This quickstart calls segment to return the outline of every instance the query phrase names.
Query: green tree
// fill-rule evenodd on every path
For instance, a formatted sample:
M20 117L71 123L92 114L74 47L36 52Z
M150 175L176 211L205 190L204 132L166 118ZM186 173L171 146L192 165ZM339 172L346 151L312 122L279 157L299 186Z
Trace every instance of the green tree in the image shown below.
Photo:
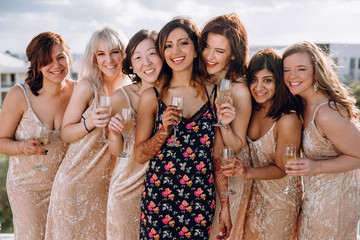
M0 154L0 232L3 233L12 233L13 229L12 214L6 190L6 179L8 168L9 161L9 157L4 155Z
M357 82L352 82L350 85L350 87L355 97L357 102L356 104L359 109L360 107L360 81L355 81Z

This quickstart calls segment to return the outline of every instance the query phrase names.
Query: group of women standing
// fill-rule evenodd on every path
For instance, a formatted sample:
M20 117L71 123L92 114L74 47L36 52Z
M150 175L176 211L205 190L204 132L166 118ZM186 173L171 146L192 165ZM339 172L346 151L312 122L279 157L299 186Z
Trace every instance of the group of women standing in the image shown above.
M256 53L248 64L247 57L247 34L244 26L236 14L226 14L211 19L201 31L190 19L179 17L168 22L158 33L142 29L127 42L115 28L106 27L93 34L86 48L78 83L67 78L71 56L67 45L60 35L48 32L39 34L30 43L26 52L30 65L26 82L13 87L6 97L0 117L0 152L11 156L7 182L7 189L14 219L15 239L263 239L353 239L360 214L360 133L358 126L359 112L353 99L340 82L328 57L315 45L309 42L296 43L285 50L282 59L273 49L265 49ZM125 129L122 111L130 107L136 115L136 127L130 143L131 157L119 157L125 145L122 133ZM285 144L293 144L302 156L284 166L282 160ZM218 100L220 79L231 79L231 93L224 104ZM36 139L36 125L45 125L50 133L49 144ZM225 166L220 162L223 146L231 146L236 156ZM102 95L111 96L112 114L98 104ZM41 172L32 169L40 161L48 169ZM174 106L173 97L183 97L183 106ZM230 196L222 194L229 187L238 193ZM109 141L99 142L104 130ZM224 127L213 127L219 118ZM292 191L287 193L282 190L288 185ZM133 83L123 86L128 77ZM305 194L300 176L304 176Z

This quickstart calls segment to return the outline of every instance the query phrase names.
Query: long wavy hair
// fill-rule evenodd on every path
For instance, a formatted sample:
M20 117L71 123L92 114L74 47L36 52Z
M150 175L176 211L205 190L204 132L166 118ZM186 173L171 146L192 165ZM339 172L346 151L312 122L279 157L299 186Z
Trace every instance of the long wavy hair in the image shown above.
M251 59L248 68L247 78L248 82L248 87L251 84L255 74L262 70L266 69L273 74L275 81L275 91L270 108L267 113L266 117L272 118L277 120L284 114L288 114L295 111L299 118L303 111L303 102L301 97L292 95L286 86L283 80L283 70L282 59L273 49L267 48L257 52ZM252 96L252 105L254 110L258 110L262 107L258 104Z
M230 61L230 65L225 77L226 78L234 81L246 75L247 66L248 50L248 45L247 32L245 26L236 13L231 13L218 16L214 18L207 22L203 29L201 33L201 46L203 51L206 48L207 44L208 33L212 33L219 34L227 38L230 44L231 52L235 59Z
M86 79L90 81L95 87L99 92L105 93L103 84L102 73L97 63L96 57L96 53L98 48L98 45L101 40L104 40L105 44L111 49L119 49L123 57L125 56L125 48L127 41L125 35L115 28L110 26L106 26L98 30L93 33L86 47L84 55L82 60L81 71L80 69L79 79Z
M126 55L126 56L123 61L122 68L122 72L127 75L128 75L132 82L133 83L141 82L141 78L134 73L133 70L131 62L131 58L133 55L136 48L143 40L148 39L152 40L155 44L158 33L155 31L151 31L144 29L142 29L139 31L130 39L125 51Z
M315 84L315 81L318 85L318 89L330 98L329 103L329 107L334 109L330 103L333 102L336 110L340 112L338 104L342 106L347 112L348 116L351 120L358 121L360 114L359 110L355 107L356 100L351 94L351 93L339 79L336 71L337 67L333 60L326 54L322 51L320 47L311 42L304 41L302 42L296 43L288 47L284 52L283 56L283 60L292 55L296 53L303 52L308 53L314 72L314 79L313 83Z
M55 33L49 32L43 32L33 38L27 47L26 52L27 59L30 64L27 73L27 77L25 81L29 86L31 91L35 96L39 95L38 91L42 88L43 84L43 75L40 69L44 66L49 65L52 61L52 50L55 45L60 45L64 49L65 53L69 59L69 63L71 63L71 55L69 47L61 35Z
M179 28L183 29L188 35L194 46L197 57L193 60L192 83L195 88L200 95L205 99L205 81L207 74L204 62L202 58L200 44L200 32L197 26L190 19L182 17L176 17L169 22L160 30L156 43L157 50L160 56L163 61L162 69L160 75L162 77L160 93L160 99L162 99L165 95L169 87L172 76L172 70L169 66L165 60L164 53L165 51L167 38L174 29Z

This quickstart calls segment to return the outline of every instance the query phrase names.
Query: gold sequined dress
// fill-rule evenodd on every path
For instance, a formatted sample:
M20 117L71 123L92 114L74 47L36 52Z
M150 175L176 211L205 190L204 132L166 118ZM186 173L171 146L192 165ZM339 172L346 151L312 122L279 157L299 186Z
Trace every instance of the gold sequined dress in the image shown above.
M353 240L355 235L355 227L360 218L360 178L359 169L341 173L328 173L315 175L305 176L305 191L304 200L301 207L298 238L300 240L324 240ZM316 161L317 160L331 159L340 155L336 150L331 141L323 137L319 132L314 122L317 110L323 105L329 103L326 101L318 106L314 112L313 119L303 131L303 148L305 157Z
M241 239L243 235L243 231L245 219L245 215L248 204L252 182L253 181L249 179L245 179L238 177L229 177L228 179L229 189L236 191L236 195L230 195L229 198L231 219L233 227L231 231L231 236L227 239L237 240ZM217 192L216 205L216 209L210 236L210 240L215 240L219 232L219 215L221 207L220 201ZM248 145L246 145L240 152L237 156L244 164L247 168L251 166L251 159Z
M248 209L246 213L244 235L243 239L250 240L250 239L263 240L282 240L293 239L297 218L302 196L302 187L300 177L290 177L290 185L294 190L294 194L288 194L282 193L282 189L286 188L288 175L282 179L266 180L254 180L252 186ZM260 138L254 141L247 137L251 155L253 167L264 167L274 163L276 155L276 141L273 133L276 121L268 132Z
M14 239L39 240L44 239L45 233L46 217L48 212L48 208L52 185L57 171L66 151L67 145L60 139L60 126L54 130L50 130L49 137L50 144L46 146L48 153L47 155L34 155L30 156L23 154L10 157L6 186L13 216L14 234ZM17 84L24 92L28 106L27 110L20 121L15 133L15 139L18 141L31 139L35 138L35 130L36 126L43 126L43 124L38 118L32 109L27 85L23 84ZM49 170L41 172L32 169L41 162Z
M142 187L148 163L141 164L135 161L133 153L130 158L122 158L118 157L116 161L116 165L111 179L109 193L107 212L107 240L139 240L141 205L141 197ZM126 97L128 102L128 106L131 106L130 100L125 90L121 88ZM134 144L134 134L132 140L132 148Z
M97 141L102 137L103 128L95 128L93 131L81 139L70 144L67 152L55 178L50 202L48 218L46 229L46 240L106 240L106 214L109 184L112 172L115 164L115 160L111 158L110 152L108 148L108 143L101 143ZM93 101L83 114L85 119L89 118L91 113L95 107L99 97L95 90Z

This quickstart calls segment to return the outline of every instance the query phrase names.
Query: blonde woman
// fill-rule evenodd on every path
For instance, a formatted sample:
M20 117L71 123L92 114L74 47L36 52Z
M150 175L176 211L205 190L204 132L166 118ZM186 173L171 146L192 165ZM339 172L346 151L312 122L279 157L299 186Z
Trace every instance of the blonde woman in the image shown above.
M64 116L61 136L64 141L70 143L69 148L56 176L51 197L47 224L46 239L95 239L99 240L106 239L106 208L109 184L115 161L110 155L107 143L97 141L102 137L103 129L109 122L110 114L103 112L107 109L99 107L99 99L101 95L111 95L121 84L122 79L118 79L125 48L125 42L117 30L109 27L104 28L94 32L86 48L80 76L80 80L75 89Z

